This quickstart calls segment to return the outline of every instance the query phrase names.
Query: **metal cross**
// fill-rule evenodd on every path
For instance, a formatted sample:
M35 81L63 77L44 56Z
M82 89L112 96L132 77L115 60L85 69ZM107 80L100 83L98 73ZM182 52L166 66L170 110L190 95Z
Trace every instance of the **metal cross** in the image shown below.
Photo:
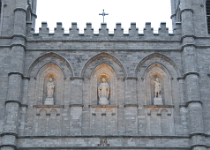
M103 24L104 22L104 16L107 15L109 15L105 13L103 8L103 12L100 14L98 14L103 16Z

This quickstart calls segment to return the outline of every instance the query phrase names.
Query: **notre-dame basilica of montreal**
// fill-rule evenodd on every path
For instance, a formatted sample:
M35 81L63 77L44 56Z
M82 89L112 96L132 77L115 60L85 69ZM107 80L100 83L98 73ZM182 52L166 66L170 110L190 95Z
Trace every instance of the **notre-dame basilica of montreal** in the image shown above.
M210 26L210 0L171 0L171 18L173 26L173 33L169 33L165 23L161 23L158 32L154 33L150 23L146 23L142 34L137 28L135 23L131 23L129 32L125 34L120 23L116 24L114 33L110 33L106 24L102 23L98 34L94 33L91 23L87 23L83 34L79 33L76 23L72 23L69 33L65 33L61 23L57 23L54 33L50 33L46 22L42 23L38 33L34 31L36 17L36 8L37 0L0 0L0 106L0 150L79 150L83 149L94 150L104 149L109 150L193 150L210 150Z

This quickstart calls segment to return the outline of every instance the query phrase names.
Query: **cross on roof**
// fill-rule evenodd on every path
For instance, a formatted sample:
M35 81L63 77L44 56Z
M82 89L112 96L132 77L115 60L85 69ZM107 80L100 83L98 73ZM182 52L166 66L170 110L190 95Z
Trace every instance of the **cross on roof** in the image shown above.
M103 24L104 22L104 16L107 15L109 15L105 13L103 8L103 12L100 14L98 14L103 16Z

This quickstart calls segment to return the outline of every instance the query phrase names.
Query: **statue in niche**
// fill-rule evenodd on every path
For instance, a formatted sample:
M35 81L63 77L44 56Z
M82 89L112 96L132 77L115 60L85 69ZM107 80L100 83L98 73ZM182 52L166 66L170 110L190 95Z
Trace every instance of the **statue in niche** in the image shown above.
M49 78L48 82L46 86L46 92L47 96L45 101L45 105L54 105L53 94L54 94L55 84L52 78Z
M160 83L158 78L157 77L155 81L152 82L155 84L155 97L158 97L156 98L161 97L161 83Z
M157 105L162 105L161 89L161 84L158 77L157 77L155 81L152 80L152 81L155 85L155 91L154 104Z
M105 105L109 104L109 99L108 101L109 96L110 88L109 90L109 85L104 77L103 79L102 77L102 82L99 84L98 89L99 104L101 105Z

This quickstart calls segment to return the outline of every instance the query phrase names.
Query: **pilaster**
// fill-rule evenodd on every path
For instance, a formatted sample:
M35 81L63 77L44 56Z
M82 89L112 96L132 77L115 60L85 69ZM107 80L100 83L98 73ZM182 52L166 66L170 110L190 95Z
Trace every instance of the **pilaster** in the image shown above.
M203 125L202 106L202 102L200 98L199 87L199 74L197 70L197 60L195 42L193 19L193 12L192 5L193 1L191 0L181 0L181 6L182 28L182 51L183 49L182 57L184 69L184 76L186 87L186 106L188 110L189 116L189 131L191 138L191 145L192 149L200 149L201 146L203 150L207 148L203 145L201 141L196 143L195 143L193 139L200 138L205 138L203 135Z
M16 6L14 10L14 25L13 42L11 46L11 62L10 71L8 75L9 77L9 85L8 90L7 99L5 103L5 108L6 114L5 119L4 130L2 134L2 148L0 149L9 149L13 150L16 149L16 143L18 134L20 107L22 99L22 84L24 60L25 52L25 44L26 22L26 10L25 10L27 2L26 0L16 0Z
M71 77L72 83L72 87L70 105L70 134L73 135L81 135L82 133L82 120L83 102L83 92L82 94L83 88L83 82L84 78L78 77Z

